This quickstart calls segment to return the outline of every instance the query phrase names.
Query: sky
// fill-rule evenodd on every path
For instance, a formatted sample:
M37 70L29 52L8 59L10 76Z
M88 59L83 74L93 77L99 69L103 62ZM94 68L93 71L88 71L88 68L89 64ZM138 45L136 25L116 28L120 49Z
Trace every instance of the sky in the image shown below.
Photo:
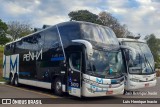
M126 24L128 28L129 31L133 32L134 36L135 35L141 34L142 36L143 37L152 33L154 33L159 39L160 37L160 0L0 0L0 14L1 12L0 19L3 21L7 23L10 21L17 21L30 23L32 27L42 27L44 24L51 25L71 20L68 16L68 13L72 11L83 10L88 10L93 13L98 15L101 11L105 11L110 13L113 15L112 16L116 17L121 24Z

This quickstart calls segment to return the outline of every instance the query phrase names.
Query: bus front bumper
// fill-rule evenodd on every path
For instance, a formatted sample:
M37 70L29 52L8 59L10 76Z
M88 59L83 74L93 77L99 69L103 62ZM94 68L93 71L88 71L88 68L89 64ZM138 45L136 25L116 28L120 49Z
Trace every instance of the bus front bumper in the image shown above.
M91 86L91 84L85 83L83 83L82 88L82 96L89 97L96 97L107 96L120 95L124 93L124 84L120 84L120 86L115 88L102 88L94 86L93 88L96 90L92 91L94 90L90 88Z
M130 91L143 88L152 87L156 86L157 81L155 80L147 82L139 82L129 81L125 86L125 90L132 90Z

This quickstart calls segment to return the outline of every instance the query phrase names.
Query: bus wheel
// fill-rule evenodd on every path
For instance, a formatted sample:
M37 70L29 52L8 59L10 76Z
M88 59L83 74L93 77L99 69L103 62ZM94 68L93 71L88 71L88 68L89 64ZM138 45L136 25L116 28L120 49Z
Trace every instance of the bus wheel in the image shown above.
M55 94L61 96L63 94L62 89L62 83L60 78L56 78L54 82L54 90Z
M12 74L10 74L9 80L9 84L14 85L14 79Z
M16 74L14 80L14 85L17 86L19 86L18 77Z

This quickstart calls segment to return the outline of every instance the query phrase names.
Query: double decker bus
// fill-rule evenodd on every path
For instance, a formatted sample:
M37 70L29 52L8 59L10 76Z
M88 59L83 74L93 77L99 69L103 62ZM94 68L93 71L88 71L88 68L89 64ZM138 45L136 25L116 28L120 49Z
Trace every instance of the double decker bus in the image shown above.
M65 22L55 25L21 38L13 42L6 44L5 47L3 59L3 77L9 80L9 83L17 86L20 84L24 84L48 89L52 89L57 95L62 95L65 91L71 95L79 97L83 96L88 97L105 96L112 95L123 94L124 90L124 76L122 75L123 67L122 53L120 49L119 43L114 33L110 28L103 26L91 23L85 22L72 21L70 22Z
M142 88L151 87L155 86L157 81L156 82L156 78L155 65L153 56L147 44L144 40L131 39L127 38L118 38L120 45L124 46L128 46L128 47L132 48L133 51L131 52L128 50L123 49L123 57L126 68L125 77L126 77L125 88L127 90L134 90Z

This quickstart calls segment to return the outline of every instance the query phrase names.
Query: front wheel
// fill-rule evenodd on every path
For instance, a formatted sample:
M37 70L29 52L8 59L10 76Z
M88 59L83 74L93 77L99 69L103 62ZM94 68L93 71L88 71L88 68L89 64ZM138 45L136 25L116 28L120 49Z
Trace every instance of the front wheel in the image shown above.
M54 82L54 91L56 95L62 96L63 92L62 91L62 83L60 78L56 78Z

